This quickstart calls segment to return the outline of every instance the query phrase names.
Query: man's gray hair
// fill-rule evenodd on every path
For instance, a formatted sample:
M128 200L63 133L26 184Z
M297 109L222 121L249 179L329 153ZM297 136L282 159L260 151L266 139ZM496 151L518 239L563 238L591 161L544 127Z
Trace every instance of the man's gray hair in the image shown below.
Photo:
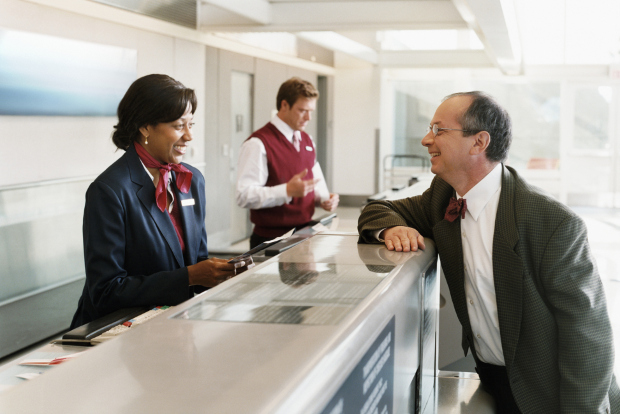
M509 115L506 110L499 105L491 96L483 92L477 91L461 92L452 94L445 97L443 101L456 97L463 96L468 96L472 98L472 102L465 112L458 118L461 128L468 131L463 133L464 136L469 136L482 131L488 132L490 136L490 142L486 152L486 156L490 161L499 162L504 162L507 158L512 139L511 124L511 120Z

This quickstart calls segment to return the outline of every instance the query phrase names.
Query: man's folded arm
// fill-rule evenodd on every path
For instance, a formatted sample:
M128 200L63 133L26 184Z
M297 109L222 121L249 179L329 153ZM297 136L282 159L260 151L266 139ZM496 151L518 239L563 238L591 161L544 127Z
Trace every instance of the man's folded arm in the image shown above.
M386 201L381 200L372 202L367 205L360 216L358 223L358 229L360 236L360 242L365 243L378 243L382 241L378 238L381 231L388 228L399 226L412 227L424 234L420 228L428 227L422 224L425 222L425 213L420 208L424 202L423 196L417 196L400 200Z

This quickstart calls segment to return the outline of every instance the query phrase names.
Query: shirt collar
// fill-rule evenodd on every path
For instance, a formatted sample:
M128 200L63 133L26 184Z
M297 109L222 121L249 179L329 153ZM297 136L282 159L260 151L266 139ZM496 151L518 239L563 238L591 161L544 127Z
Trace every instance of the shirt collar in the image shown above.
M483 210L494 194L501 189L502 167L502 163L498 163L494 169L463 196L457 194L457 198L464 197L467 201L467 211L472 217L476 221Z
M289 125L279 118L276 113L272 118L270 122L285 136L289 142L293 142L293 137L294 131Z
M168 176L167 190L170 195L172 196L172 200L174 201L174 193L171 188L172 176L172 171ZM146 166L144 164L140 158L139 160L143 167L146 172L152 181L154 181L154 177L150 172ZM173 207L173 203L170 204L169 212L171 212Z
M152 181L154 181L154 177L150 172L147 167L146 167L142 161L141 159L140 162ZM171 172L168 176L168 186L169 186L172 179L172 175Z

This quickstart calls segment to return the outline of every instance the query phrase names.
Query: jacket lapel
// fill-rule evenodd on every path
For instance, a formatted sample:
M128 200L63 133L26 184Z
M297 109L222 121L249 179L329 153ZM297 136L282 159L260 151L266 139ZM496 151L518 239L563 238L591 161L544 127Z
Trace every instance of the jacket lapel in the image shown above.
M499 323L503 350L506 366L510 367L514 358L519 336L522 314L522 304L523 264L521 259L514 250L519 238L516 223L515 201L516 183L515 177L503 165L502 189L496 219L493 243L493 268L495 289L497 301Z
M180 245L173 225L167 213L160 211L155 202L155 188L149 176L141 163L133 145L126 150L128 156L130 173L132 181L140 187L135 191L138 198L149 214L162 235L173 254L179 267L183 267L185 265Z
M178 206L180 210L181 219L185 237L186 256L191 264L197 262L197 253L196 249L198 245L197 241L198 237L197 231L202 227L196 225L195 218L193 213L194 209L188 206L184 207L182 204L182 200L193 199L196 203L196 199L193 195L191 185L188 193L184 194L180 192L176 186L176 174L173 172L173 187L175 190L175 196L178 201Z

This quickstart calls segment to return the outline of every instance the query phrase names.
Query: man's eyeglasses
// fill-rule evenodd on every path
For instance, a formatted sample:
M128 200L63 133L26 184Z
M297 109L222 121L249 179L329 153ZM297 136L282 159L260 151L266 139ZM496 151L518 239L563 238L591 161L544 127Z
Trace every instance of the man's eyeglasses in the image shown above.
M437 124L433 124L432 126L428 126L427 129L427 133L432 132L434 137L435 136L437 135L439 131L446 130L456 131L469 132L473 133L475 131L459 129L443 128L439 128Z

